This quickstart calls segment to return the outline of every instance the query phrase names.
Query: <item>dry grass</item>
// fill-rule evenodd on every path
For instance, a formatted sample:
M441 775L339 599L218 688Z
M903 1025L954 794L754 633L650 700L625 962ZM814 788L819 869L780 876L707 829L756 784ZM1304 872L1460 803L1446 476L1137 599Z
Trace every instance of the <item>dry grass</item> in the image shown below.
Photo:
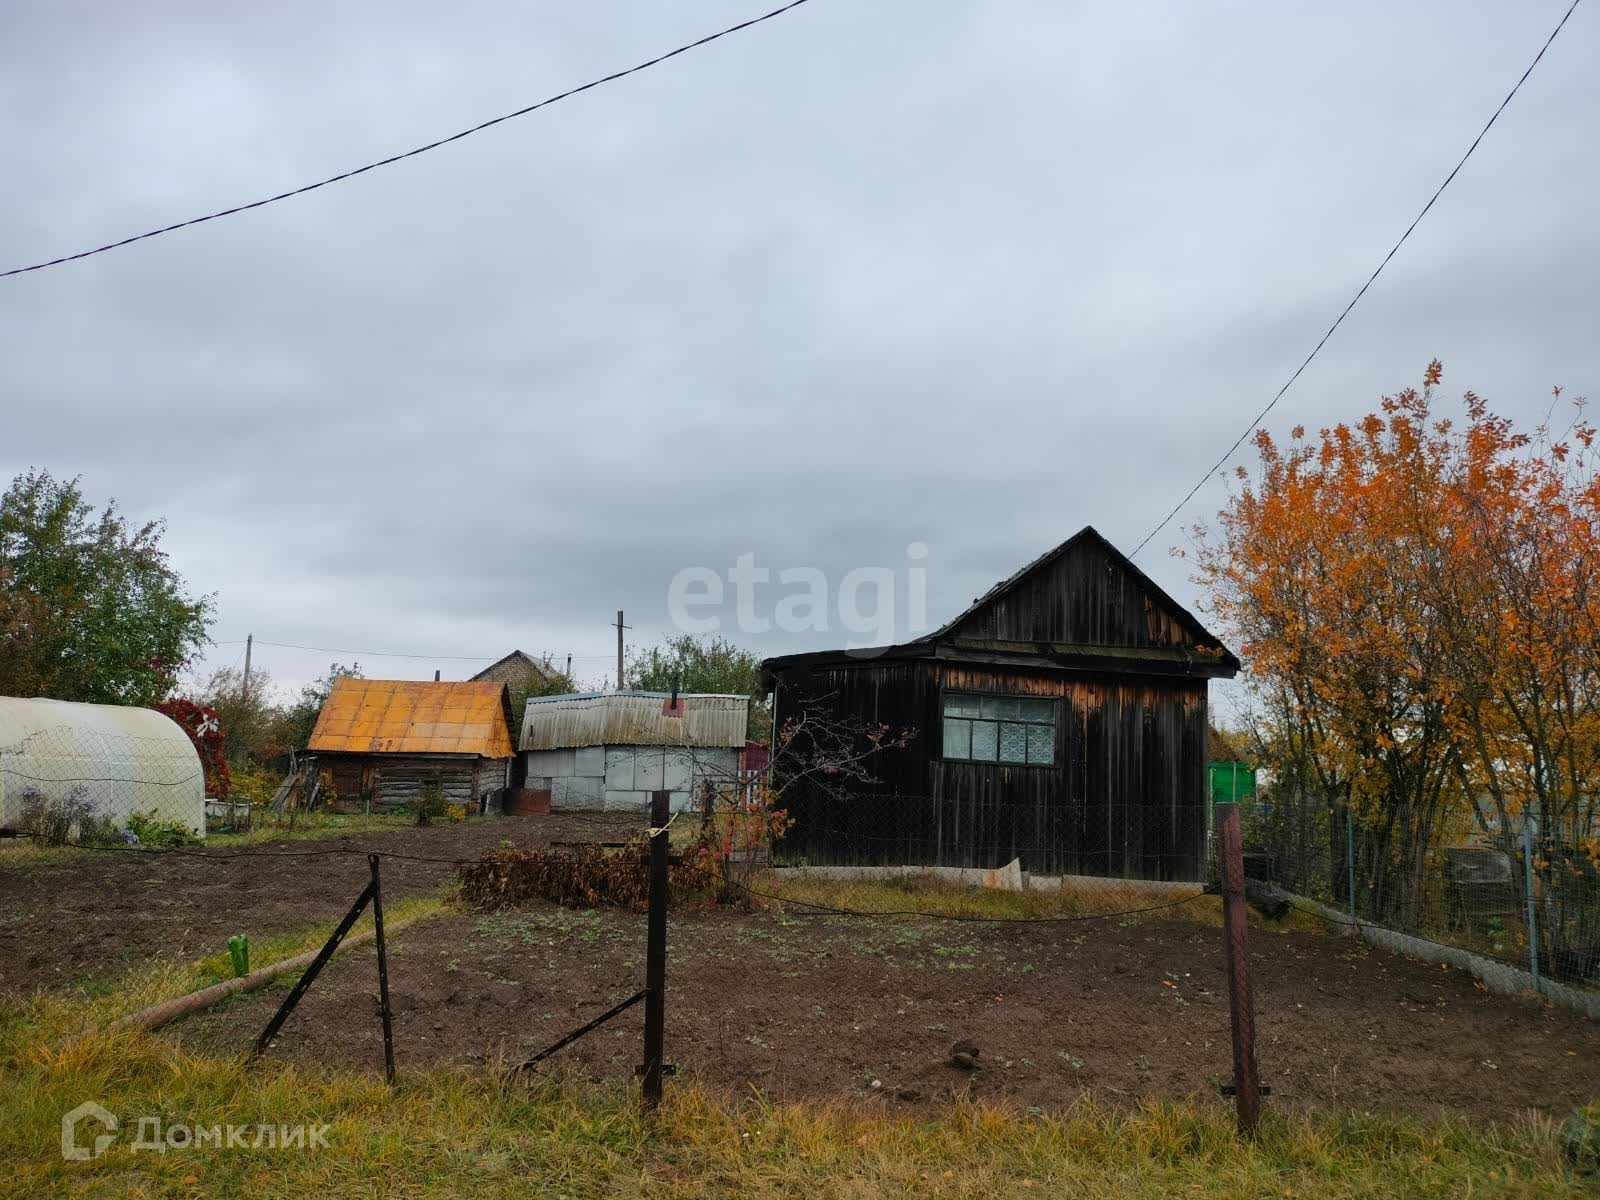
M209 833L204 840L204 847L223 850L289 841L315 840L351 834L412 828L416 818L406 815L319 813L297 814L293 828L288 827L287 818L271 818L265 813L257 813L257 826L246 833ZM50 846L25 837L0 840L0 867L49 865L74 861L88 855L116 852L71 846Z
M13 1063L0 1111L0 1152L10 1167L0 1191L19 1196L319 1195L435 1198L513 1196L790 1197L943 1196L1223 1197L1260 1196L1581 1196L1583 1184L1565 1174L1554 1128L1533 1123L1508 1131L1479 1131L1358 1113L1336 1120L1272 1117L1253 1143L1238 1140L1224 1111L1163 1104L1119 1114L1084 1105L1058 1117L961 1104L938 1119L895 1118L848 1107L773 1107L756 1100L731 1101L685 1086L674 1086L654 1128L641 1119L633 1094L558 1083L502 1084L490 1073L408 1072L393 1093L370 1076L192 1058L164 1041L130 1035L82 1039L63 1051L34 1049ZM329 1124L329 1149L132 1150L132 1136L145 1116L208 1126ZM65 1162L57 1152L60 1114L92 1097L120 1116L125 1134L97 1161Z
M771 1106L754 1097L733 1100L677 1081L653 1126L640 1118L635 1091L536 1078L510 1083L495 1069L407 1071L393 1092L371 1074L199 1057L162 1037L102 1031L117 1016L227 976L225 954L186 966L154 967L93 991L56 993L0 1008L0 1120L0 1195L114 1197L301 1195L348 1197L640 1196L826 1200L876 1196L972 1197L1070 1195L1089 1197L1404 1196L1578 1197L1589 1193L1564 1167L1555 1126L1531 1121L1510 1129L1476 1129L1368 1113L1312 1118L1272 1113L1254 1142L1236 1138L1226 1109L1214 1105L1160 1104L1114 1113L1083 1102L1056 1116L960 1103L933 1119L847 1106ZM204 1148L135 1151L132 1142L144 1117L204 1126L328 1124L330 1149ZM90 1162L64 1162L58 1144L61 1114L91 1098L119 1115L123 1134L103 1156ZM310 948L327 933L319 928L263 939L253 948L260 963ZM446 907L434 898L393 905L385 918L394 926L421 919ZM1070 898L982 893L965 898L977 911ZM950 903L941 890L909 890L931 902ZM908 890L896 887L883 897L902 903Z
M1213 926L1221 925L1221 905L1219 897L1202 894L1197 884L1191 894L1140 887L1137 883L1113 879L1073 882L1061 888L1041 888L1018 891L971 886L924 874L910 874L886 879L844 880L795 871L776 871L758 876L750 885L758 903L797 913L835 909L883 914L891 913L940 914L975 919L1099 918L1129 922L1150 919L1183 919ZM1273 930L1326 930L1324 922L1296 910L1284 921L1266 922L1252 911L1251 923Z

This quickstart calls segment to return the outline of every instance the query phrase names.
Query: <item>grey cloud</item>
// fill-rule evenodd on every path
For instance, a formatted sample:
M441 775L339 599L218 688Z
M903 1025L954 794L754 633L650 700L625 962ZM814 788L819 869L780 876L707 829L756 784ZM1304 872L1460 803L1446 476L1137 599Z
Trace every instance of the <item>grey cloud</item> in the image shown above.
M1555 5L1091 7L817 0L787 17L651 72L353 183L0 286L0 473L40 463L170 522L174 561L221 604L218 637L435 652L574 651L591 679L605 671L611 614L624 606L646 640L665 630L667 582L686 564L725 570L746 551L773 567L899 565L909 541L927 542L932 622L1086 522L1131 549L1281 384L1458 155L1560 15ZM0 194L0 259L28 261L304 181L468 124L750 14L749 4L440 7L365 1L238 10L41 3L12 7L0 48L0 103L13 185ZM1594 392L1591 120L1600 82L1586 67L1593 19L1581 12L1476 158L1268 425L1352 419L1442 356L1448 391L1472 386L1521 421L1543 416L1551 383ZM1184 565L1166 554L1223 496L1214 481L1141 560L1179 598L1194 599ZM269 650L263 661L286 681L315 674L330 656ZM424 675L434 664L401 660L367 668ZM759 650L799 649L797 639L764 635Z

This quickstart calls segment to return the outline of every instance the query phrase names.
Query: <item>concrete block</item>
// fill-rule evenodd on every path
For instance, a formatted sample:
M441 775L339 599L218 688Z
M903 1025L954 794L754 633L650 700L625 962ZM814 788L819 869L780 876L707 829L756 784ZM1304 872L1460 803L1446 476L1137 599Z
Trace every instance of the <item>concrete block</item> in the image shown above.
M537 750L524 752L527 776L563 776L573 774L573 751L569 749L559 750Z
M634 789L647 792L664 789L664 753L660 747L640 747L635 750Z
M605 788L609 791L633 790L635 785L635 763L633 751L629 748L607 747L605 751Z
M607 771L606 748L602 746L580 747L573 751L574 763L572 774L581 777L604 777Z
M690 791L692 770L694 766L694 752L678 749L666 749L664 757L663 782L661 786L669 791Z
M551 786L551 809L595 810L602 808L604 796L603 778L595 777L575 777L553 778Z

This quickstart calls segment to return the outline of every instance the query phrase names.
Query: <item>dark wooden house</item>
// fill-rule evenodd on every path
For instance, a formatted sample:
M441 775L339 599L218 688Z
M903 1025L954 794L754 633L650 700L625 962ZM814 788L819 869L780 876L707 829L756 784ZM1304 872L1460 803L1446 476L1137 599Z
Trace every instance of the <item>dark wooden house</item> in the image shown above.
M869 780L815 768L816 747L800 737L783 748L775 767L793 826L777 852L812 863L917 864L993 868L1019 858L1027 872L1179 880L1201 879L1206 867L1207 688L1209 679L1233 677L1240 665L1234 655L1098 532L1087 527L992 589L944 627L915 641L874 649L807 653L769 659L762 665L780 741L793 718L852 737L886 725L892 745L861 760Z
M344 811L378 811L415 803L424 784L437 780L448 803L463 805L470 813L494 808L497 795L506 787L513 752L512 721L508 688L504 682L428 682L343 678L335 680L307 746L313 768L333 785L333 806Z

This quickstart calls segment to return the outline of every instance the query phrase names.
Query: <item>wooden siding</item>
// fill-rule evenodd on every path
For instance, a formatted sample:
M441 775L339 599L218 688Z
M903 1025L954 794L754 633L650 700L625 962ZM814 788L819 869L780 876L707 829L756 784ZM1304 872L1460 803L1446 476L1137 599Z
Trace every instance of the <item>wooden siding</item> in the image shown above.
M386 811L418 802L423 784L436 779L442 784L446 803L463 805L469 813L477 813L481 795L507 786L510 759L492 759L469 755L342 755L326 754L317 756L319 767L330 772L338 794L334 807L340 811L367 811L369 800L372 811Z
M1098 537L1076 539L1054 560L1042 564L948 630L948 636L1018 642L1039 641L1127 647L1180 647L1199 643L1190 619L1151 592Z
M779 726L808 703L821 703L832 720L860 726L873 721L917 733L907 748L881 753L868 763L873 781L853 784L842 798L837 787L795 784L784 788L783 803L795 822L778 853L816 863L907 863L994 868L1019 857L1026 871L1159 879L1199 879L1205 868L1205 793L1206 681L1160 679L1108 674L1097 676L1007 667L984 667L918 660L786 669L778 682L775 719ZM942 695L947 690L1053 698L1058 702L1054 764L1041 766L945 760L942 756Z

